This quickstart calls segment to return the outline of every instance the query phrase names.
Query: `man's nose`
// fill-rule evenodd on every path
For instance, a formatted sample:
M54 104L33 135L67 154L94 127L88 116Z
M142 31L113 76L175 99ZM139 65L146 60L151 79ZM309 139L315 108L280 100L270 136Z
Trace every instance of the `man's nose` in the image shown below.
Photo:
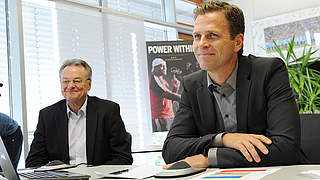
M198 47L203 48L208 48L209 46L209 44L207 39L204 35L203 37L201 37L200 41L199 39Z
M68 89L71 89L75 87L75 83L72 81L70 81L67 86Z

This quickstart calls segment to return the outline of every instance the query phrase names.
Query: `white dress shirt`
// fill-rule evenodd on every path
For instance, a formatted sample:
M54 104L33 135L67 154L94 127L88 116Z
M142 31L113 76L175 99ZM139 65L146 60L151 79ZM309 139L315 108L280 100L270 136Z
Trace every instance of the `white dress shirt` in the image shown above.
M78 114L74 113L70 109L67 104L68 127L68 131L69 149L70 164L76 164L87 163L86 148L86 114L87 100L86 98L85 102L78 112Z

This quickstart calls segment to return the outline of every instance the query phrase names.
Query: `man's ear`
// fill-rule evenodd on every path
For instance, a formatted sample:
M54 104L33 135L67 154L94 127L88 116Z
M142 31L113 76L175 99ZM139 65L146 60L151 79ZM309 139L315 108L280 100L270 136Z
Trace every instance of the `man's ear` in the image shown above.
M89 80L88 87L88 91L91 90L91 80Z
M237 52L243 47L244 39L244 35L241 33L240 33L236 35L234 39L235 43L235 49L234 47L235 52Z

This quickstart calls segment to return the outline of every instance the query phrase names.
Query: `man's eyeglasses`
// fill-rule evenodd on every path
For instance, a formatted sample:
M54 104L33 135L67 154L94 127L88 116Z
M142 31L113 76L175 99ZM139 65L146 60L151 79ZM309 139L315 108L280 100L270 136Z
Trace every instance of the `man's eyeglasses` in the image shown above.
M70 85L68 84L72 82L74 85L79 85L83 83L84 81L81 79L75 79L71 80L67 79L62 79L61 82L63 85ZM89 80L91 79L87 79L85 80Z

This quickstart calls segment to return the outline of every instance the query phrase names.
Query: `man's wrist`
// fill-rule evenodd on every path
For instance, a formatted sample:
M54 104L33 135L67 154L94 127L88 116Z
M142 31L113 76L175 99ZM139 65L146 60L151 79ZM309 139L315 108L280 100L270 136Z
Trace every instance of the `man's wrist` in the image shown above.
M210 163L210 167L217 167L218 164L217 159L217 149L219 148L210 148L208 151L208 157L207 155L208 159L209 163Z
M223 143L222 142L222 137L227 133L225 132L221 133L220 133L213 137L211 145L210 145L206 148L204 150L202 154L207 157L208 156L208 152L210 148L217 147L224 147Z
M222 140L222 137L228 132L224 132L220 133L214 137L213 142L212 143L213 147L224 147Z

